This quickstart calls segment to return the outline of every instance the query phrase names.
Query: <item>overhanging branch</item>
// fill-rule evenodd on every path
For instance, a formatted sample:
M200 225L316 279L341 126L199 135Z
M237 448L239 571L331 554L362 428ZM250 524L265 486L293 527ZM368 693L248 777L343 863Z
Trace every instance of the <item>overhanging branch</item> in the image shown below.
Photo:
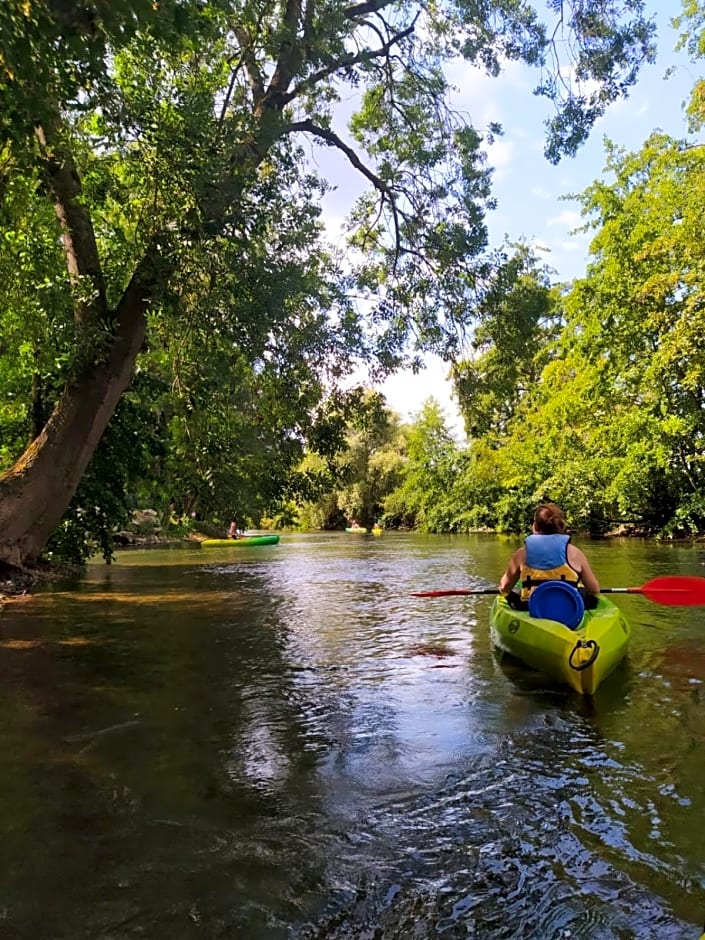
M329 145L341 150L347 157L351 164L372 183L375 188L389 199L393 197L392 191L388 185L362 162L354 149L348 145L334 132L326 128L322 127L308 119L302 121L290 123L282 126L282 134L301 132L309 133L322 139Z
M255 103L261 100L264 96L264 78L253 53L251 37L245 28L238 26L234 26L234 32L240 46L241 59L245 67Z
M322 127L309 119L298 122L293 122L282 127L282 134L302 132L311 134L325 141L328 145L340 150L348 159L354 168L370 181L382 196L382 200L388 204L394 221L395 243L395 253L398 258L401 251L401 235L398 209L393 189L375 173L361 161L355 150L344 142L337 134L329 129Z
M280 95L278 100L284 105L298 97L304 92L342 69L350 67L364 61L387 56L393 47L414 32L417 16L408 28L395 34L376 50L364 49L357 53L342 57L336 61L312 74L298 84L288 93Z
M343 12L347 19L355 19L368 14L373 13L392 5L392 0L368 0L368 2L361 3L352 5Z
M412 34L416 26L417 17L412 24L400 32L395 34L377 49L365 49L343 57L310 75L284 95L280 95L278 100L284 105L299 97L308 89L313 87L341 70L360 63L370 59L378 59L389 54L393 47Z
M277 97L283 93L289 85L302 59L302 48L296 37L298 25L302 10L300 0L287 0L283 24L284 38L280 47L277 63L266 93L268 97Z

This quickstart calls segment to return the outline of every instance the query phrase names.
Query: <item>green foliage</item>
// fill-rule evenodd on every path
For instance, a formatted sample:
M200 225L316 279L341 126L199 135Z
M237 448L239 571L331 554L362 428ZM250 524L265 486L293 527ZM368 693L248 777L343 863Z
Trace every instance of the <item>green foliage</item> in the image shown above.
M396 524L411 525L425 532L452 531L456 529L457 501L458 495L455 491L461 470L460 448L448 429L441 407L432 397L424 405L409 429L405 463L402 469L400 485L384 500L385 518Z
M705 460L705 355L703 351L702 279L705 261L698 232L705 205L705 148L689 146L654 133L638 154L625 154L608 145L608 168L614 181L598 180L580 199L597 232L592 243L593 260L585 277L553 302L556 314L545 332L531 328L539 343L530 345L515 324L532 323L532 306L523 295L514 309L511 291L498 307L498 319L488 318L476 334L476 356L456 370L460 401L474 434L468 490L476 501L478 514L496 528L519 531L526 527L529 508L545 498L557 501L565 510L573 526L600 534L625 523L638 531L674 537L705 531L702 500ZM505 345L513 354L504 359ZM482 486L491 479L495 488ZM513 346L506 337L518 337ZM523 343L532 351L522 354Z
M535 272L488 252L485 211L493 205L484 147L498 127L482 133L449 109L445 65L461 58L497 75L503 59L523 59L543 72L539 92L557 105L547 144L551 160L573 151L606 106L633 83L638 65L650 58L652 31L637 0L575 0L549 5L546 23L529 2L374 5L374 28L366 5L262 5L228 0L98 0L85 6L56 0L6 0L0 9L0 201L4 234L0 249L0 460L6 468L37 435L65 389L79 398L115 353L116 398L135 364L141 377L130 402L151 419L150 441L134 467L114 440L95 459L52 548L79 558L95 540L104 550L128 484L162 511L171 501L218 519L231 515L290 517L288 506L311 488L311 478L294 472L307 448L315 447L343 481L338 506L373 516L400 479L398 432L366 403L359 410L372 424L351 426L341 387L361 359L382 374L430 349L451 359L477 317L486 318L489 340L496 341L503 303L517 329L508 346L525 336L517 310L529 311L524 325L550 315L550 304ZM328 185L310 171L300 140L335 147L371 184L351 215L352 256L345 265L323 242L318 206ZM411 477L404 511L429 530L458 524L448 500L460 473L458 454L427 431L440 461ZM486 350L476 398L508 423L523 392L500 400L517 378L511 357ZM85 417L82 468L105 424L108 408L97 394L95 416ZM345 96L360 101L349 127L354 150L337 127L336 103ZM127 407L110 432L145 441L139 416ZM423 472L438 476L437 501L417 503ZM589 95L564 83L571 63ZM335 466L335 454L347 434L348 464ZM523 359L521 377L529 380L542 365ZM142 343L143 312L149 324Z
M65 376L75 340L69 286L58 241L54 211L37 193L39 182L35 173L24 176L11 176L7 181L0 204L0 380L0 469L6 468L39 431L50 412ZM53 240L47 238L47 231L54 235Z
M196 49L211 36L219 17L231 5L214 0L205 8L197 3L183 3L178 0L95 0L90 6L51 0L5 0L0 9L0 90L0 117L4 140L10 135L23 144L29 129L50 119L56 105L62 110L73 109L89 113L99 108L108 113L115 103L116 88L111 67L120 51L140 42L153 41L165 49Z
M470 347L471 357L455 362L451 374L468 435L474 439L501 432L518 407L521 400L534 385L547 358L549 343L558 336L560 309L555 291L550 288L547 271L539 267L533 253L521 244L494 272L482 303L478 307L478 322Z
M563 106L547 124L549 133L545 152L548 159L556 164L563 154L574 154L587 137L594 123L605 111L608 104L623 96L636 80L639 61L655 61L655 23L644 18L644 4L639 0L623 0L623 2L557 4L562 14L566 14L563 24L577 36L577 51L575 59L575 85L571 84L563 100ZM538 87L539 93L555 99L556 85L561 79L551 76ZM634 18L626 22L622 20L623 13L634 13Z
M705 516L705 497L700 493L691 493L676 506L671 506L671 511L668 515L668 519L664 526L658 530L658 536L662 538L687 538L702 535Z
M302 464L301 471L316 475L319 491L300 508L300 524L306 528L339 528L354 517L363 526L369 527L381 517L384 499L399 482L406 436L397 416L388 410L383 396L378 391L352 390L346 409L345 444L334 457L309 453Z

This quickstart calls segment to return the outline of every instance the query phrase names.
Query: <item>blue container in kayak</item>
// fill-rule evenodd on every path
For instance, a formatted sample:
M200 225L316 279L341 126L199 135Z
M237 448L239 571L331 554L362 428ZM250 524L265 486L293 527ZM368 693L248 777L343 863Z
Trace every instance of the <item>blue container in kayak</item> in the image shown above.
M529 599L529 613L531 617L552 620L562 623L571 629L575 629L581 623L585 610L583 598L577 589L573 585L560 581L547 581L537 586L533 591Z

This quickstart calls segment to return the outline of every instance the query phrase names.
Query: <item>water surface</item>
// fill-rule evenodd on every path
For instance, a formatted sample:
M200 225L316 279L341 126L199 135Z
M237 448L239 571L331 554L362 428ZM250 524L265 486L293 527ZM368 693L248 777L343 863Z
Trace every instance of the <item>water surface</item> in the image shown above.
M492 536L430 537L386 533L381 537L339 534L285 535L276 547L123 551L114 566L92 565L83 577L52 586L8 608L0 619L0 815L0 935L21 940L111 938L421 938L697 938L705 910L703 683L705 679L705 609L663 608L642 597L617 598L634 628L630 657L591 700L554 686L491 650L487 625L491 597L419 599L411 590L493 586L516 542ZM636 586L659 574L705 574L697 548L620 541L583 543L604 586Z

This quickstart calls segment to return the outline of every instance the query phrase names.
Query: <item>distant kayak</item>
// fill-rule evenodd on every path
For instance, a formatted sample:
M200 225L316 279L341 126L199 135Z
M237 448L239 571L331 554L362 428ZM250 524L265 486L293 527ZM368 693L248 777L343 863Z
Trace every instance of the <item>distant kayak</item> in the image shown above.
M349 527L345 529L345 532L350 533L366 534L369 530L367 528L359 526Z
M221 539L207 539L201 542L201 546L205 548L214 547L228 548L253 546L275 544L279 542L280 536L276 534L274 535L247 536L236 539L223 538Z
M373 527L371 531L373 535L381 535L383 531L383 529L379 527Z

